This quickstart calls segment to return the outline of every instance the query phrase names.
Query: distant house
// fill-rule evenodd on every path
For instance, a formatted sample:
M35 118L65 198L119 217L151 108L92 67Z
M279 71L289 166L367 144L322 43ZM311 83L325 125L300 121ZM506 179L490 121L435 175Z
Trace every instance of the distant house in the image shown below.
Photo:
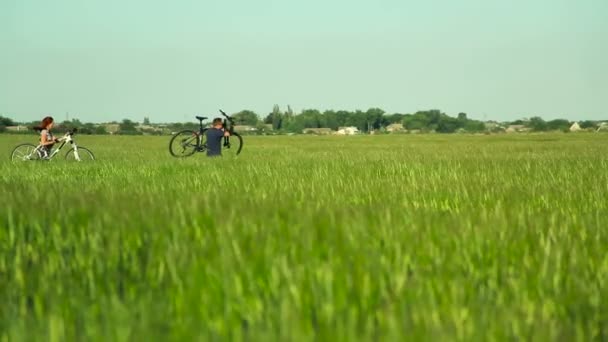
M28 127L20 125L16 126L7 126L6 129L9 132L19 132L28 131L29 129Z
M109 134L114 134L119 131L120 126L118 125L120 124L106 124L104 125L106 130Z
M524 125L511 125L507 127L506 132L509 133L514 133L529 132L530 130L529 128Z
M391 132L401 132L405 131L403 124L398 123L394 123L392 124L391 124L386 127L386 131Z
M498 130L502 128L504 129L498 122L494 121L486 121L488 122L484 122L485 129L491 131Z
M323 135L327 135L331 134L332 130L329 128L307 128L303 130L302 133L307 134Z
M144 132L144 134L162 134L164 130L163 128L157 126L149 125L142 125L144 124L136 126L136 129L142 132Z
M338 131L335 132L336 135L355 135L360 133L358 129L356 127L352 126L348 127L339 127Z
M253 126L247 125L234 125L234 127L233 127L236 132L256 132L257 130L257 128Z
M570 126L569 131L572 132L577 132L582 131L582 129L579 124L578 122L575 122Z

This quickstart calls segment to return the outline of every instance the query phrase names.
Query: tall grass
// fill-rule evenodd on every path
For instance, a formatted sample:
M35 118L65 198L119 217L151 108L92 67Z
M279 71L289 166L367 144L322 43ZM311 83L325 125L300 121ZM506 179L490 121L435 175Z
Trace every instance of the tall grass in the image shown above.
M587 134L573 135L480 136L273 137L246 137L244 153L237 159L207 160L202 154L180 161L169 156L166 137L77 137L78 142L94 150L99 161L94 164L72 164L60 161L14 165L7 160L11 147L25 137L0 136L0 184L0 340L104 340L121 341L144 340L463 340L608 340L608 136Z

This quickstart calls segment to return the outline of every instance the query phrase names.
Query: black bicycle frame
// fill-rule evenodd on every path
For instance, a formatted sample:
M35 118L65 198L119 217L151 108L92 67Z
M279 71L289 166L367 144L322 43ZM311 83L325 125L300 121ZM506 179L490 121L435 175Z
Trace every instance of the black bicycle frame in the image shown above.
M222 127L229 132L230 135L232 135L234 131L234 120L228 115L223 111L220 108L220 113L226 118L224 118ZM224 146L229 146L230 144L230 137L225 135L224 140Z

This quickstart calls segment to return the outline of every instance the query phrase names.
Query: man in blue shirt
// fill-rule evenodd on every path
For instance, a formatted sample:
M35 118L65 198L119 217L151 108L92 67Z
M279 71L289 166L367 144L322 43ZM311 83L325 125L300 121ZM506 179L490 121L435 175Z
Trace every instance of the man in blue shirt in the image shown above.
M207 156L212 157L221 156L221 152L223 137L227 137L230 136L229 132L224 130L221 118L215 118L212 123L212 127L205 132L206 136Z

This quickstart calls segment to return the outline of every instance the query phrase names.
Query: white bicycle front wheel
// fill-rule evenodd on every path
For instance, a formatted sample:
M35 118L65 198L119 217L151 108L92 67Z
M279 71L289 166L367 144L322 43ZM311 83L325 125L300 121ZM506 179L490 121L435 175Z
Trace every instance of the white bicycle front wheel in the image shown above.
M87 162L91 162L95 160L95 158L92 152L86 148L82 147L77 147L79 148L73 148L67 152L65 159L68 161Z

